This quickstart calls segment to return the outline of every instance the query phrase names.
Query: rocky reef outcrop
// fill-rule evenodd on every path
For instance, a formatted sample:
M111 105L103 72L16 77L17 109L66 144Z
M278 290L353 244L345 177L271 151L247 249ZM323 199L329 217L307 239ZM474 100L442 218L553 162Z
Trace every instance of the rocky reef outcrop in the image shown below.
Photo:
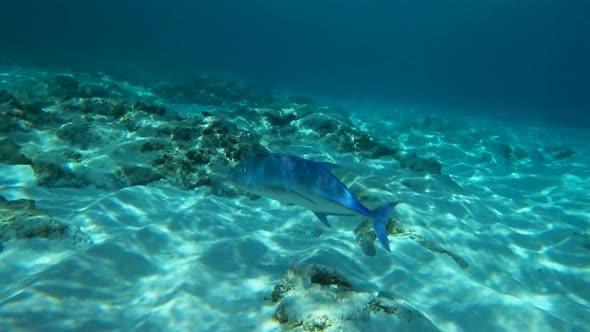
M248 154L267 151L287 151L291 145L309 145L326 144L342 154L352 154L364 159L391 157L397 160L402 167L418 174L442 173L442 164L435 159L421 157L415 152L409 152L394 144L375 138L369 131L358 128L349 117L349 113L344 108L316 104L310 98L298 96L276 97L268 89L246 82L204 75L187 82L158 84L148 87L121 83L106 75L90 75L76 72L56 73L32 71L15 79L0 91L0 163L31 165L37 176L37 185L51 187L76 187L93 186L106 190L115 190L128 186L149 184L155 181L165 181L185 189L192 189L203 186L209 187L215 195L235 195L223 180L229 168ZM175 103L192 103L212 106L206 111L180 114L173 111Z
M46 211L36 208L34 201L25 199L11 200L7 200L0 195L0 243L11 240L24 239L41 238L51 240L60 240L69 242L73 244L86 243L92 243L91 239L77 227L52 218Z
M391 293L385 292L371 292L355 290L352 282L339 272L327 266L315 264L302 263L292 266L278 284L274 286L274 290L268 298L276 307L273 319L279 323L283 331L391 331L439 331L426 317L407 302Z

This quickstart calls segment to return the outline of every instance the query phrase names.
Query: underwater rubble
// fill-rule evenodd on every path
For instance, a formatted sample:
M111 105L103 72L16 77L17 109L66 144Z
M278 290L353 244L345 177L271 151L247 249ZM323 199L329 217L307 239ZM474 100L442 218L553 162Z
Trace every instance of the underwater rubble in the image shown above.
M434 253L443 254L448 256L462 269L467 269L469 266L468 262L456 254L431 241L427 240L416 234L405 229L399 221L394 217L391 216L386 226L388 236L395 238L407 238L417 242L419 244L426 249ZM356 241L364 254L368 256L375 256L377 252L375 246L376 235L373 229L373 224L367 219L365 218L354 230Z
M62 240L67 241L73 244L86 243L92 243L89 237L77 227L68 224L54 219L45 211L35 207L35 202L27 199L7 200L2 196L0 196L0 243L11 240L40 238L52 240Z
M386 326L388 331L438 331L435 325L422 314L407 303L393 294L383 292L379 293L355 290L352 283L341 273L327 266L316 264L300 263L292 266L278 284L274 288L268 299L276 306L273 319L281 324L281 331L377 331Z
M270 90L255 83L236 80L229 80L214 76L208 75L202 75L191 80L183 82L162 83L155 86L153 90L157 94L170 101L177 102L219 106L243 103L254 106L261 106L272 103L274 99Z
M161 83L147 88L117 81L103 74L30 72L20 71L19 75L0 89L0 137L1 163L31 165L37 177L37 185L49 187L77 187L94 186L100 189L111 190L163 180L186 190L207 185L215 195L236 195L223 179L229 167L249 153L286 149L292 144L315 144L319 141L335 148L338 152L353 154L363 158L393 157L402 167L417 173L442 173L442 164L432 158L425 158L373 138L369 132L356 128L342 108L315 104L310 98L298 96L280 98L273 96L271 92L256 85L209 76L202 76L183 83ZM194 103L214 106L211 110L188 114L179 114L170 110L177 103ZM47 135L40 138L40 131Z

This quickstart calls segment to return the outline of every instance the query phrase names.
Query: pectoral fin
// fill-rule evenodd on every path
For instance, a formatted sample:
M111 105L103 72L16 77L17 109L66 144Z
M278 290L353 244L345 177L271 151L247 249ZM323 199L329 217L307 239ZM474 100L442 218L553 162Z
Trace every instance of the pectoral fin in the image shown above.
M314 212L317 217L318 217L320 221L328 227L332 227L331 226L327 219L327 215L326 214Z

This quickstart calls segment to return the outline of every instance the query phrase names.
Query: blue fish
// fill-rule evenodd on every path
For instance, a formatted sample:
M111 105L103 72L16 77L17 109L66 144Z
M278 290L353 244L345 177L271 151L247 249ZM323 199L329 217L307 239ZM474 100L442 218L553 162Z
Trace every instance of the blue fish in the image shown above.
M373 219L374 229L381 244L386 250L390 251L386 230L386 224L391 213L398 202L389 203L376 210L370 210L364 206L338 178L329 171L337 166L329 163L316 162L295 156L279 153L261 153L248 156L230 171L229 180L237 187L251 193L289 204L302 206L312 211L326 226L331 227L326 216L347 216L360 215Z

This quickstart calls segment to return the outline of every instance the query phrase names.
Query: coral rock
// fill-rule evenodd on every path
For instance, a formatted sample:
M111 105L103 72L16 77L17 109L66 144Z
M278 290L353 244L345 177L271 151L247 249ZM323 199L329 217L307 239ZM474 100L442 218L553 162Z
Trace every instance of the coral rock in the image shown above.
M0 195L0 242L3 242L16 239L30 239L34 238L57 239L68 239L74 243L91 243L90 238L75 226L69 225L55 220L46 212L35 207L35 201L23 199L18 200L8 201Z
M426 158L418 156L414 153L408 155L402 156L399 160L401 168L408 168L415 172L421 173L440 174L442 171L442 165L438 161L433 158Z
M373 315L381 322L381 326L396 326L396 330L404 330L437 331L436 327L419 312L414 309L404 301L391 296L382 295L376 298L372 293L355 291L350 281L337 271L327 266L312 264L297 264L290 268L280 284L275 287L269 299L278 304L273 317L281 326L282 330L309 331L375 331L380 328L373 320Z
M2 138L0 141L0 162L14 165L19 164L31 164L31 160L24 155L24 154L20 152L20 146L13 139L9 138Z

